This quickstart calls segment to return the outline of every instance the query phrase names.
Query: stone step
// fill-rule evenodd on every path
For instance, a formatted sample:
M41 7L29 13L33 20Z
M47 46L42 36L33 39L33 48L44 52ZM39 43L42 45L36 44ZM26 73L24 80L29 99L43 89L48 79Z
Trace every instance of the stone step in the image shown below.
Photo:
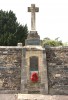
M34 94L0 94L0 100L68 100L68 96L64 95L48 95Z
M68 96L62 95L47 95L35 94L18 94L18 100L68 100Z

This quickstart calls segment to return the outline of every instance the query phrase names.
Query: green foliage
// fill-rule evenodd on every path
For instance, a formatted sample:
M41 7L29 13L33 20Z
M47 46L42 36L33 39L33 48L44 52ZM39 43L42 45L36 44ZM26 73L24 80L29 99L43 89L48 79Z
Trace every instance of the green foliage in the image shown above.
M63 46L68 46L68 42L64 42L66 43L63 43Z
M18 23L17 20L17 19L14 13L10 10L9 12L7 11L8 12L0 10L0 45L13 46L17 45L18 42L22 42L24 46L25 42L26 37L27 39L28 28L27 30L27 25L23 26Z
M42 41L42 43L43 47L48 46L62 46L63 45L62 41L58 41L58 39L52 40L48 38L44 38Z

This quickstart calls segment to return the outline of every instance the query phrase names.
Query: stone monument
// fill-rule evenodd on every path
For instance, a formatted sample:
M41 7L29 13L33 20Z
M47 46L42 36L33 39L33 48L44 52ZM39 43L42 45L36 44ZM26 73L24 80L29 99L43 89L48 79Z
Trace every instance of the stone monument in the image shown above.
M35 12L39 12L39 8L34 6L36 5L35 4L31 4L31 7L28 7L28 12L31 12L31 31L29 33L27 38L25 42L25 46L23 48L23 57L24 61L23 63L26 68L26 76L25 74L26 78L25 82L23 85L24 78L22 74L22 81L21 88L25 88L23 89L22 90L22 94L23 92L26 93L35 93L35 94L37 93L48 94L48 88L47 73L47 68L45 60L46 62L46 56L45 49L41 47L43 46L40 45L40 37L37 32L36 29L35 16ZM32 82L34 81L33 79L31 80L33 73L36 73L38 76L38 81L36 82ZM25 65L24 63L25 61Z
M35 19L35 12L38 12L39 10L40 9L34 6L36 5L32 4L31 3L31 7L28 7L28 11L30 12L31 10L31 29L30 33L29 33L26 41L26 45L24 46L22 46L22 43L18 43L17 46L0 46L0 94L6 94L4 93L13 94L13 93L16 94L20 93L23 94L41 94L59 95L68 95L68 47L63 46L55 47L47 47L43 48L40 44L40 38L36 30ZM23 100L24 97L20 99ZM23 96L25 95L21 95ZM37 99L36 97L35 99ZM27 97L28 99L28 96ZM39 98L40 100L40 97Z
M36 26L35 19L36 15L35 17L35 12L39 12L39 8L34 6L36 5L35 4L31 4L31 7L28 7L28 12L31 12L31 30L36 30Z
M25 45L40 45L40 37L37 32L36 29L36 18L35 13L38 12L39 12L39 8L34 6L36 5L35 4L31 4L31 7L28 7L28 12L31 12L31 30L28 35L26 42L25 40Z

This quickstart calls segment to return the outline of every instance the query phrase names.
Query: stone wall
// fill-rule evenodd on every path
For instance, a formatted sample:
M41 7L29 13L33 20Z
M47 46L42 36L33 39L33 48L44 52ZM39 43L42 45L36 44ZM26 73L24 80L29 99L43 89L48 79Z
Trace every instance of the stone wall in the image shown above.
M28 90L26 86L27 85L27 81L29 78L29 60L30 56L37 56L39 59L39 72L41 76L40 77L41 80L39 81L41 82L40 85L43 85L40 87L41 93L42 94L48 94L44 92L46 92L46 91L50 94L64 94L68 95L68 47L47 47L46 46L45 51L41 48L37 47L37 48L26 46L29 48L19 46L9 47L0 46L0 93L28 93ZM43 91L42 87L44 87L45 91ZM46 86L43 86L44 84Z
M16 46L17 47L3 47L5 46L2 47L1 45L0 50L0 93L15 93L20 92L21 80L21 69L22 55L22 49L21 48Z
M66 94L67 96L68 92L68 47L51 47L49 48L50 47L46 48L45 52L46 50L46 56L48 71L48 80L49 94Z

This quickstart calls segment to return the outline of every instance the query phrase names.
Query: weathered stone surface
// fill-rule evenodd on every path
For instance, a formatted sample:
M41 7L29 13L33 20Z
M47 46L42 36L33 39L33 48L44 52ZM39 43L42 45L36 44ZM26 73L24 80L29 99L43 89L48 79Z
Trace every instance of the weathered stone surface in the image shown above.
M52 47L50 48L46 48L46 57L48 69L48 80L49 90L49 94L68 94L68 47Z
M44 62L44 60L47 57L45 56L45 51L43 55L44 48L42 48L41 46L33 46L33 45L32 46L24 46L24 48L23 49L25 49L26 52L25 53L26 68L27 68L27 79L28 80L26 86L27 87L28 93L41 93L41 94L47 94L48 93L48 83L47 83L47 67L45 63L43 63ZM34 71L36 71L38 74L39 75L39 82L37 84L34 85L33 83L31 82L30 77L31 76L31 73L33 70L30 70L30 68L32 66L32 69L35 68L32 66L32 64L36 66L35 64L39 63L38 64L37 67L38 67L38 70L35 69ZM37 60L37 63L33 62L30 64L30 58L37 58L38 60ZM35 63L35 64L33 64L33 63Z
M68 96L60 95L48 95L34 94L0 94L0 100L68 100Z
M18 100L18 98L17 94L0 94L0 100Z
M25 41L25 45L40 45L40 39L26 39Z
M37 93L45 94L49 93L50 94L63 94L68 95L68 47L50 48L46 48L45 50L40 46L24 46L23 48L19 46L17 47L5 47L1 46L0 49L0 93L29 93L31 92L32 94L32 90L36 93L37 90ZM39 73L39 84L34 85L32 86L30 82L30 75L31 73L29 69L30 67L30 57L34 57L32 56L37 56L35 57L39 58L38 63L38 69L40 70L36 71ZM36 88L36 91L35 90Z
M61 95L63 96L57 95L47 95L35 94L18 94L18 100L68 100L68 96L67 96Z
M37 32L38 31L30 31L28 34L27 39L25 41L25 45L40 45L40 37Z
M35 13L38 12L39 12L39 8L34 6L36 5L35 4L31 4L31 7L28 7L28 12L31 12L31 30L36 30L35 19Z
M20 92L21 80L21 67L22 53L22 49L20 48L12 48L14 47L11 48L7 47L9 48L5 47L1 47L0 50L0 93L15 93Z
M37 32L38 31L30 31L27 37L27 39L40 39L40 37Z

